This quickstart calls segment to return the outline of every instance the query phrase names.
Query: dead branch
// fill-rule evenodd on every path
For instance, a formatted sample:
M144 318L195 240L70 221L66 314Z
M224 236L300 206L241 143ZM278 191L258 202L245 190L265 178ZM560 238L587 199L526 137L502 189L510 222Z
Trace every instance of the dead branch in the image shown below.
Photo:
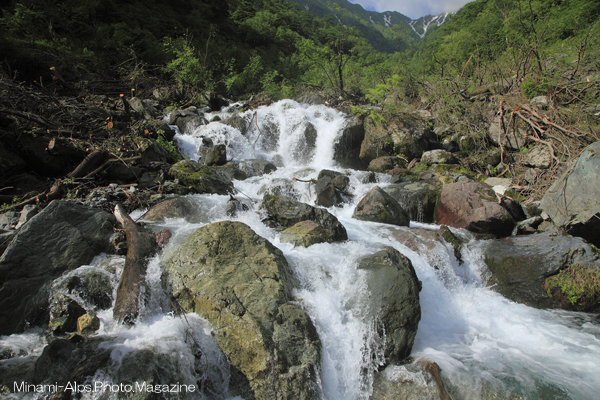
M85 176L92 170L108 158L108 153L101 150L96 150L91 153L87 155L85 159L67 176L70 178L80 178Z
M156 242L153 234L139 228L136 224L129 216L121 205L117 204L114 210L114 214L125 230L128 247L125 264L117 291L113 314L113 318L118 321L124 323L133 323L138 316L141 297L141 289L144 284L144 277L146 270L146 259L155 253L156 247Z

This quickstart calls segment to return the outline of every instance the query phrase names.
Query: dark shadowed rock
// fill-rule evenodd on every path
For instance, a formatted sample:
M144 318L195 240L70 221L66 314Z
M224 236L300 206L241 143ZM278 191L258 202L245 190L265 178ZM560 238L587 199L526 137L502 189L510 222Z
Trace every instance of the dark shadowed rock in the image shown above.
M514 226L514 220L508 211L498 203L495 193L492 188L485 184L472 181L462 181L455 183L447 184L443 186L438 202L435 215L435 223L446 225L457 228L464 228L476 233L491 234L499 237L509 236Z
M191 160L183 160L170 167L169 174L179 181L181 185L196 193L204 193L227 194L233 192L233 186L230 180L211 167L205 166Z
M112 214L85 206L64 201L53 201L42 211L25 224L0 258L0 334L5 335L22 331L28 324L33 326L48 323L48 307L49 289L52 281L65 272L89 263L93 257L110 249L110 240L116 220Z
M410 260L392 247L387 247L372 255L364 257L358 260L358 268L367 272L367 284L371 296L369 300L369 310L370 316L381 323L379 330L381 335L385 334L385 344L384 353L386 363L397 363L405 359L410 355L421 316L419 297L421 286Z
M386 186L383 190L396 200L401 207L408 213L410 220L420 222L432 223L434 219L435 206L439 195L439 190L438 186L434 186L426 182L404 183Z
M543 288L546 278L555 275L560 271L575 263L600 266L598 259L591 247L580 238L563 235L556 230L551 232L486 241L484 251L485 262L493 275L488 283L497 291L512 300L539 308L555 308L559 306L558 302L551 299Z
M351 168L361 170L366 168L367 164L359 158L361 145L365 135L364 127L362 118L354 116L346 120L342 133L334 145L334 160L345 168Z
M557 226L563 227L571 234L582 237L600 247L600 198L598 191L600 184L600 140L586 148L578 159L547 191L542 199L540 207L546 212Z
M312 221L318 224L326 230L327 234L328 242L347 240L347 232L343 225L338 221L336 217L324 209L313 207L307 204L288 198L266 194L263 198L260 208L266 213L267 217L264 221L267 225L276 228L288 228L302 221Z
M175 298L186 312L194 311L212 324L218 345L228 357L233 367L239 370L247 379L257 399L318 399L316 383L317 369L320 363L320 342L315 328L307 315L298 305L291 303L293 286L292 273L282 252L243 223L226 221L211 224L201 228L187 238L185 242L166 256L167 281Z
M433 132L427 121L413 114L402 114L382 122L376 121L368 117L364 122L365 132L365 137L361 146L360 158L363 162L367 163L376 158L382 156L389 156L400 153L410 160L414 158L419 158L423 152L429 149L429 141L434 138Z
M395 199L376 185L358 204L355 209L352 217L364 221L370 221L390 224L402 226L408 226L410 221L407 213L402 208Z

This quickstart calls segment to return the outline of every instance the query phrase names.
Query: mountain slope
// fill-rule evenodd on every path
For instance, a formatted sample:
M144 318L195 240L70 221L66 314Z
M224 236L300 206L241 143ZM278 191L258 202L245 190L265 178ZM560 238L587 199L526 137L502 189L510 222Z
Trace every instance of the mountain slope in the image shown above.
M346 0L339 0L334 3L323 0L287 0L300 5L304 9L321 18L330 18L339 23L353 27L360 31L376 50L385 53L390 53L407 49L425 35L429 29L442 24L447 20L448 14L434 16L430 15L414 20L396 11L387 11L382 13L365 10L361 5L351 3Z

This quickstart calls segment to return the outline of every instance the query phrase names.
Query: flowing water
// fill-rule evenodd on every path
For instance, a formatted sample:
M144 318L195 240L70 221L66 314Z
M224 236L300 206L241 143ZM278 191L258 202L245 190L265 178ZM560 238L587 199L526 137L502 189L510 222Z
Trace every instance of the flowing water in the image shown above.
M315 205L309 184L291 179L314 179L322 168L332 169L348 174L354 195L347 204L330 210L346 228L349 238L348 242L298 247L280 242L279 233L265 226L255 208L238 214L234 219L243 222L283 251L300 284L294 293L315 323L323 345L320 381L324 400L368 399L372 391L373 377L382 361L381 341L367 312L369 298L364 271L358 270L356 259L391 245L410 259L423 286L420 296L422 316L412 353L414 360L424 359L438 363L455 399L521 398L530 399L600 399L600 322L597 316L571 312L538 310L507 300L485 286L487 271L481 255L484 242L475 240L465 230L452 230L468 243L462 249L463 264L459 264L450 249L441 242L422 237L412 251L394 238L422 230L438 230L437 226L412 222L410 228L359 221L351 217L356 204L375 184L364 183L366 172L341 169L333 162L333 146L344 124L344 114L323 106L306 106L288 100L240 114L253 124L244 136L236 129L217 122L197 128L193 135L176 135L176 141L183 154L197 160L202 137L210 137L215 144L226 143L228 159L239 160L262 158L276 162L280 167L271 174L234 182L238 198L248 204L261 199L265 188L278 187L294 194L300 201ZM110 350L113 367L117 368L134 352L145 348L166 356L167 366L178 382L199 382L214 399L228 398L229 365L211 337L209 324L194 315L174 316L161 288L161 261L159 255L150 261L147 276L150 299L135 327L125 327L112 323L112 310L100 311L101 327L98 335L107 337L104 347ZM176 218L155 225L156 229L170 228L174 234L169 246L175 246L202 225L231 218L226 215L228 196L210 195L191 195L203 211L203 222L195 225ZM22 355L12 360L35 358L47 342L37 331L2 338L2 346ZM117 282L124 259L99 255L93 263L70 273L77 274L94 268L111 275L112 282ZM305 133L308 122L316 128L315 147L307 146ZM112 383L114 373L102 370L96 373L92 381ZM377 186L387 186L385 175L379 175ZM412 382L424 381L422 376L412 376ZM98 398L97 394L84 394L81 398ZM399 367L388 367L391 376ZM134 218L143 215L141 210L133 214Z

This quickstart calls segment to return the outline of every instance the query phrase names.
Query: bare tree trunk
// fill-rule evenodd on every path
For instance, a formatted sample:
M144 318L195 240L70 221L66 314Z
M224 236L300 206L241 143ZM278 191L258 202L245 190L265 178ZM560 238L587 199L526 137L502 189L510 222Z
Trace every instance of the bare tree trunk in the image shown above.
M117 204L115 207L114 214L125 230L128 246L125 264L117 292L113 314L113 318L120 322L133 323L139 314L139 308L141 292L141 288L144 283L144 278L146 270L146 264L147 258L153 255L156 249L156 242L153 234L146 232L138 227L125 211L121 205Z

